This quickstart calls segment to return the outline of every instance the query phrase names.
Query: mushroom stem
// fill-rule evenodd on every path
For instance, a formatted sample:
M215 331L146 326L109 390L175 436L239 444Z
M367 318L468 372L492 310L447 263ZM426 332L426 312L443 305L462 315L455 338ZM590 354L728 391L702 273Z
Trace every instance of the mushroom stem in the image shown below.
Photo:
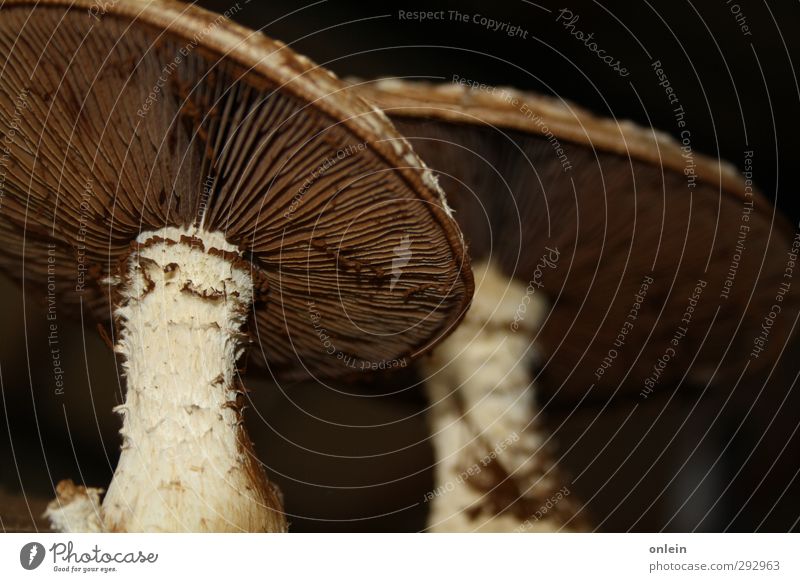
M436 462L434 488L425 498L431 504L427 530L440 532L491 531L510 532L580 530L585 526L576 514L577 505L564 476L553 460L548 436L539 419L531 373L535 332L546 313L546 305L538 294L527 295L525 287L504 277L488 264L475 267L476 292L471 307L460 327L437 348L425 365L426 388L430 404L429 419Z
M120 301L115 311L120 332L115 351L122 355L127 384L126 402L115 410L123 416L121 457L100 511L103 531L179 531L202 532L241 531L284 531L286 527L279 492L268 480L255 456L242 421L243 390L237 378L236 363L245 351L246 337L242 330L247 321L254 294L249 266L222 234L168 228L141 235L118 282Z

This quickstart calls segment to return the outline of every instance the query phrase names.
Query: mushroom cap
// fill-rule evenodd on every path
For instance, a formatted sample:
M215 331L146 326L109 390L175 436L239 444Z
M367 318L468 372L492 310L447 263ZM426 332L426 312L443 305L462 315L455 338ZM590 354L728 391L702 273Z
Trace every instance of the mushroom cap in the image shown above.
M438 173L469 246L471 258L495 262L507 275L529 283L528 292L546 292L553 308L537 338L547 355L542 372L550 396L570 403L582 398L602 400L618 394L649 394L686 380L723 382L736 381L746 360L749 372L772 364L785 345L798 309L797 293L780 291L792 249L800 242L773 206L733 166L685 148L666 134L623 121L600 118L569 102L503 87L482 90L451 84L387 80L366 83L352 81L354 91L383 108L425 161ZM760 345L765 320L769 327L768 340ZM551 258L548 249L557 250L557 265ZM780 317L770 317L777 303Z
M442 339L463 315L471 299L472 281L462 239L435 179L382 112L345 90L334 76L280 43L232 23L227 17L174 1L10 0L0 5L0 45L5 61L0 73L0 141L4 146L0 217L0 266L40 294L52 283L63 305L89 306L105 321L112 317L112 279L126 263L139 233L173 227L219 231L250 261L257 292L251 333L258 342L258 354L279 374L299 371L330 378L347 373L352 360L376 364L414 357Z

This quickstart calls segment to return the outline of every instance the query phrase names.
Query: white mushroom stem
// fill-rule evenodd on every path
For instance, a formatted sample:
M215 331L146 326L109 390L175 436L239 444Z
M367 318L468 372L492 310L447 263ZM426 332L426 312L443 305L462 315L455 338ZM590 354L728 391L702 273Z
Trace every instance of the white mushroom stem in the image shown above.
M488 531L551 531L580 528L580 519L564 525L574 515L575 503L569 485L553 461L546 434L539 420L531 371L534 355L532 347L533 338L546 312L546 304L537 291L528 295L524 286L503 276L494 267L477 265L475 269L476 292L471 307L460 327L439 346L423 365L430 408L429 419L436 462L434 489L425 496L430 506L428 531L445 532Z
M244 327L254 296L249 267L222 234L168 228L142 235L117 284L121 298L115 312L120 329L116 352L122 356L127 385L126 402L116 410L123 416L121 458L99 512L101 531L153 532L283 531L286 527L277 490L270 485L254 455L242 422L243 392L237 380L236 364L245 349ZM52 524L65 531L88 528L97 520L76 518L73 503L59 498L47 510ZM72 495L85 510L94 490L87 490L86 496Z

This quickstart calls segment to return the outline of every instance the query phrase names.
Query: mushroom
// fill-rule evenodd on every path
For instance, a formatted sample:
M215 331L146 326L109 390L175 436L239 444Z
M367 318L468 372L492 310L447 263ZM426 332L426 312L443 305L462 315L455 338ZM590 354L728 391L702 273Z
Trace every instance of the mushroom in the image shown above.
M568 511L548 525L529 516L536 505L552 499L564 479L549 458L551 435L541 433L535 399L572 405L621 397L648 399L671 390L685 381L720 386L735 385L741 373L769 368L785 345L797 312L797 299L783 280L800 243L770 203L732 165L694 153L690 141L679 144L668 135L624 121L601 118L562 100L500 87L471 89L462 85L386 80L367 83L352 81L352 90L383 108L419 154L440 176L470 249L471 258L484 264L477 272L474 305L460 328L425 365L435 446L439 460L438 489L455 480L463 483L448 500L436 498L430 526L437 530L562 528L577 523ZM486 487L478 478L458 479L476 461L475 447L485 451L515 434L521 438L496 457L500 477ZM752 165L752 152L745 152L745 166Z
M523 283L503 276L490 261L475 265L476 290L471 307L460 326L420 364L430 408L428 414L436 463L433 490L425 496L431 506L428 518L428 531L440 532L494 531L501 532L583 531L588 528L588 521L579 514L580 505L555 459L554 448L542 422L536 399L536 382L531 372L539 357L531 342L546 314L546 303L537 294L527 306L526 317L511 331L520 300L527 293Z
M0 267L48 302L42 316L53 320L77 306L115 324L109 335L126 380L126 400L116 409L122 416L122 453L101 506L101 490L62 481L47 516L62 531L284 531L287 526L279 494L254 454L241 415L247 400L238 365L252 342L272 374L338 378L364 362L371 365L418 356L447 335L469 305L472 284L462 240L436 181L381 112L344 90L337 78L281 44L231 23L228 18L173 1L127 0L104 4L102 12L89 0L8 1L0 7L0 46L7 58L0 76L0 140L6 146L0 215Z

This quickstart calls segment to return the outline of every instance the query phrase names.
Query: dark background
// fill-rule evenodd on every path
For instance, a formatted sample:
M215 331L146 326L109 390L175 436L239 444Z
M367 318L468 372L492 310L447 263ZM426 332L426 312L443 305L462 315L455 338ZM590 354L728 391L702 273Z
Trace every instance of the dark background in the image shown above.
M763 192L794 219L800 218L800 203L796 199L796 179L792 169L800 149L797 120L799 92L797 67L800 47L795 28L800 24L800 7L797 2L716 1L704 2L603 2L449 1L363 3L332 0L322 2L250 1L233 19L285 42L341 76L380 77L426 77L450 82L454 75L493 85L508 85L564 97L597 112L677 134L671 108L649 65L659 59L686 111L695 149L742 165L743 149L756 150L755 177ZM517 25L528 32L527 39L512 38L470 22L438 21L417 22L398 19L398 11L455 10ZM622 79L555 21L561 8L568 8L579 17L575 28L593 36L598 45L620 60L631 74ZM231 7L231 0L204 0L198 4L222 12ZM752 35L744 36L731 9L738 5Z
M800 3L743 1L602 3L575 0L562 4L543 2L349 2L334 0L312 3L251 0L233 19L283 41L342 76L396 76L451 80L455 75L488 84L505 85L561 96L599 113L676 133L672 110L649 65L659 59L688 115L694 149L742 164L744 150L754 150L756 184L796 224L800 218L796 174L800 94L795 63L800 57L796 30L800 20ZM608 531L778 531L797 530L800 513L800 451L797 341L793 343L769 377L749 378L737 386L720 386L700 399L677 388L643 404L619 401L578 409L562 407L545 410L560 447L561 463L575 478L573 487L598 529ZM426 506L420 501L432 486L431 457L423 415L424 400L416 389L381 398L359 398L370 386L348 386L348 395L314 385L276 386L252 369L247 381L255 399L247 419L260 456L284 490L294 531L404 531L424 528ZM95 485L109 482L117 454L117 420L109 411L119 397L113 356L91 330L85 335L76 323L69 330L68 386L64 398L52 398L48 370L39 373L37 362L46 361L45 325L37 302L24 299L9 283L1 283L8 307L2 313L0 451L0 526L12 527L3 495L25 495L31 507L17 504L22 513L37 516L56 481L67 476ZM528 31L527 39L512 38L473 23L400 21L400 10L457 10L515 24ZM575 28L594 33L596 42L631 72L620 78L554 20L562 6L581 16ZM745 37L730 8L737 4L752 34ZM232 7L230 0L199 2L220 13ZM413 378L378 379L385 391L387 382L413 385Z

